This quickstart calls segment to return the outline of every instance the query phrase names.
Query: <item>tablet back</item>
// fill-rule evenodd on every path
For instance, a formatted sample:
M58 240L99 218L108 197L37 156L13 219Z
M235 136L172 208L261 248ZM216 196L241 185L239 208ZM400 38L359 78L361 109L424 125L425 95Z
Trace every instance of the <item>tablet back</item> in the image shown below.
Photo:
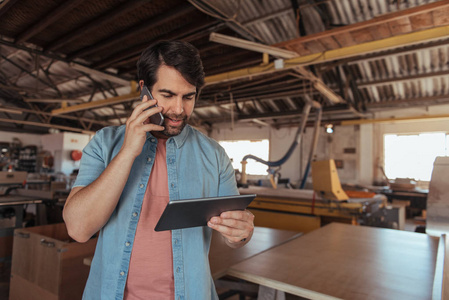
M249 205L256 195L252 194L253 195L241 195L217 197L190 199L170 201L167 205L158 222L155 228L155 231L171 230L185 228L200 226L206 226L211 217L215 216L219 216L222 212L236 210L244 210Z

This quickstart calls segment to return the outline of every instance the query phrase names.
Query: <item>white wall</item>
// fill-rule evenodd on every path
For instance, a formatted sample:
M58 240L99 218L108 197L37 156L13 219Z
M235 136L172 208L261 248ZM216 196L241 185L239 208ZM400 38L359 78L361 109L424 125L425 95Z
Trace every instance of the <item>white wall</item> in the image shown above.
M338 170L340 178L343 182L356 183L359 179L357 169L359 165L358 160L358 152L351 154L344 153L344 148L358 148L359 140L359 133L358 126L335 127L335 132L331 135L325 133L324 128L319 128L319 137L314 157L319 160L329 159L330 158L343 160L343 168ZM219 126L212 131L211 137L218 141L225 140L269 139L270 143L269 156L270 161L276 161L284 157L295 138L298 127L275 129L270 127L258 126L247 123L245 124L236 124L233 131L228 124L223 124ZM289 178L292 183L299 185L307 164L313 139L313 128L306 128L300 144L296 148L288 160L282 166L280 172L283 178ZM311 183L310 171L307 183Z
M378 123L373 125L373 162L373 174L374 180L382 180L383 176L380 170L379 166L383 165L383 136L386 134L413 134L425 132L440 132L449 133L449 118L443 118L441 119L434 119L405 121L385 123ZM409 116L438 115L449 114L449 105L441 105L427 108L418 108L406 109L398 111L391 111L387 113L378 113L376 114L378 118L404 117Z
M7 132L0 132L0 142L5 142L9 143L13 142L13 138L18 138L21 142L23 146L36 145L39 149L42 145L41 140L41 135L23 133Z
M81 161L73 161L70 156L72 150L82 150L88 143L90 139L90 135L76 133L66 132L53 134L43 135L42 138L43 149L51 152L54 157L54 172L61 172L66 175L70 175L74 169L78 169Z
M343 161L343 168L337 170L342 183L370 185L376 181L380 181L384 179L379 167L383 165L383 134L394 133L449 132L449 118L437 119L439 120L408 121L341 126L335 126L333 135L325 133L324 128L320 129L320 134L315 156L317 160L332 159ZM237 123L232 131L229 124L221 124L212 130L211 137L217 140L270 139L270 161L277 160L283 157L294 139L297 127L276 129L251 125L247 123L241 124ZM289 177L293 183L298 183L305 169L312 140L313 128L307 128L301 146L296 149L290 158L282 167L280 171L283 177ZM439 105L439 106L392 110L388 112L379 112L375 114L376 118L407 117L413 117L427 115L438 115L449 114L449 105ZM354 149L356 153L344 153L349 151ZM307 182L311 182L310 176Z

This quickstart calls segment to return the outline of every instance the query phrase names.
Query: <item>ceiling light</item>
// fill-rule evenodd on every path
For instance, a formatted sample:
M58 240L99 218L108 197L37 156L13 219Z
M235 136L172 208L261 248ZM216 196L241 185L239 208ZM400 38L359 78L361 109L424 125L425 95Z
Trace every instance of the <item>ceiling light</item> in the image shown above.
M298 53L276 47L270 46L265 45L249 41L216 33L211 33L209 39L211 41L227 45L249 50L262 53L267 53L275 57L287 59L290 59L298 56Z
M326 124L325 127L326 133L330 133L329 134L333 133L334 129L333 131L333 124Z

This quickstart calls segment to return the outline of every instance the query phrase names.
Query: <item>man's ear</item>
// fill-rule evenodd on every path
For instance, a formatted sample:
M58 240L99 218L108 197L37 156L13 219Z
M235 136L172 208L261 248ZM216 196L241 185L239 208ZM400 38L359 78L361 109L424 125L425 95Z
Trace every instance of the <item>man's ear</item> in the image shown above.
M140 90L142 90L144 83L144 81L142 80L139 81Z

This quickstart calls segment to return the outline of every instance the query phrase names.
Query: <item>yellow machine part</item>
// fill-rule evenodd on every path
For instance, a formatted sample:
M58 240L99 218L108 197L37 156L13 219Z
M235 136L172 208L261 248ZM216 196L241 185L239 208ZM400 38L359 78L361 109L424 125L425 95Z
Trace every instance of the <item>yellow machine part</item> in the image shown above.
M312 161L312 172L313 190L324 198L332 200L348 200L349 198L342 188L338 175L336 166L334 160L330 159L331 160Z

